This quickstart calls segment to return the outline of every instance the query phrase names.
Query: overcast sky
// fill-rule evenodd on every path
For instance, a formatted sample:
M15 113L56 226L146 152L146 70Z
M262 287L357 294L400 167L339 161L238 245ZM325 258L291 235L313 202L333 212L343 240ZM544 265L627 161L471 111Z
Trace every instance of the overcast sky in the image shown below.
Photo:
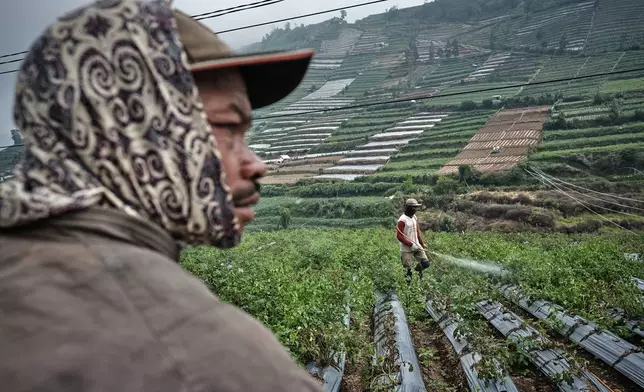
M59 15L87 3L87 0L1 0L2 4L0 15L0 55L18 52L26 50L35 38ZM202 21L215 31L217 31L274 20L366 2L366 0L284 0L282 3ZM0 145L12 144L9 131L15 127L12 118L13 97L16 73L0 74ZM174 0L174 6L192 15L253 2L256 0L220 0L216 1L198 0ZM425 0L390 0L383 3L347 10L347 20L352 22L372 14L383 12L395 5L401 8L422 4ZM274 27L282 27L284 23L277 25L270 25L224 34L221 37L235 49L257 41ZM308 24L322 21L334 16L339 16L339 12L300 19L291 22ZM18 63L0 65L0 72L17 68ZM0 62L20 58L19 57L1 58Z

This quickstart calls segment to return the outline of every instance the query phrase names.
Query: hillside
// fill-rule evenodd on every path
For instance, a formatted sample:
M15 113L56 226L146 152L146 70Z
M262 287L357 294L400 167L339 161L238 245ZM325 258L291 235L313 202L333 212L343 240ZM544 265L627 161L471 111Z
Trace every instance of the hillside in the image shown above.
M644 71L552 83L548 81L636 69L644 63L644 2L637 0L523 0L439 0L416 7L395 9L350 23L338 16L315 25L289 24L243 50L248 51L312 47L318 50L305 79L295 92L281 102L256 112L248 143L271 167L263 182L263 198L253 230L270 230L291 225L357 227L390 224L403 197L413 195L424 201L428 208L423 214L423 225L441 230L572 231L597 231L618 225L636 229L644 226L640 205L628 206L612 194L627 193L632 200L642 200L644 189ZM20 156L19 148L0 151L4 175ZM281 154L293 158L283 163L275 162ZM582 206L571 210L568 203Z
M317 25L275 30L253 48L262 50L311 45L318 50L304 83L288 98L259 112L248 143L271 165L262 190L267 208L261 208L255 230L275 229L281 225L354 227L390 223L402 195L414 195L425 201L424 225L444 230L569 231L597 231L620 225L635 229L644 227L639 207L616 202L611 193L629 193L633 200L644 198L644 168L644 71L631 72L577 80L551 81L641 68L644 52L644 3L632 0L562 1L437 1L413 8L395 9L348 24L339 17ZM283 154L293 158L281 164L274 160ZM573 213L562 205L579 204ZM341 197L333 203L327 197ZM402 102L377 104L398 99ZM554 187L552 181L565 181Z

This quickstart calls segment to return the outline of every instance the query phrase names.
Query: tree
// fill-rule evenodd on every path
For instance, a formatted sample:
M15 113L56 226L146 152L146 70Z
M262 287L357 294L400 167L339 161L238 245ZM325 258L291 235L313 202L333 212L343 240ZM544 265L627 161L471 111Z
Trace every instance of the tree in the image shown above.
M478 172L470 165L459 165L458 170L458 178L459 182L463 183L463 181L466 185L469 183L471 184L477 182L480 176Z
M19 130L18 129L14 129L10 131L11 133L11 137L13 141L14 144L12 145L22 145L23 143L23 141Z
M280 221L279 225L282 229L286 229L290 226L291 218L291 213L289 209L281 207L279 211L280 217Z
M496 35L497 26L495 25L492 29L490 33L489 41L490 41L489 45L492 50L496 49L498 41L497 34Z
M459 47L459 43L455 38L452 43L452 45L453 49L452 49L454 57L458 57L460 53Z
M479 107L478 106L474 101L470 100L466 100L466 101L461 102L460 107L459 105L460 110L466 111L471 110L475 110Z
M412 58L414 65L419 56L417 46L414 39L410 44L410 53L412 57Z
M537 30L536 38L538 41L542 41L544 38L544 33L542 28L539 28L538 32Z
M443 49L439 47L436 52L436 53L439 58L443 57L444 53Z
M608 104L610 105L607 105L609 109L609 117L613 122L617 121L620 117L622 113L621 102L619 99L614 99Z
M430 41L429 52L429 61L432 62L434 61L434 58L436 54L436 50L435 45L433 41Z
M560 38L559 43L559 52L562 53L564 52L568 44L567 36L568 35L564 33Z
M385 18L390 21L395 20L398 15L398 7L394 5L389 9L386 11Z
M619 50L624 50L626 47L626 43L628 39L628 37L626 33L622 33L620 37Z
M341 19L344 20L346 19L347 15L347 14L346 10L341 10L340 15L341 13Z

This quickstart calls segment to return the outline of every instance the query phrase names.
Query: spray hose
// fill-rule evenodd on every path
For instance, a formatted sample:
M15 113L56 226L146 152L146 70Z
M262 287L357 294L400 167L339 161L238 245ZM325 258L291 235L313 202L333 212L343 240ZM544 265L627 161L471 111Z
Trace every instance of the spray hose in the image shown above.
M396 226L397 231L410 242L415 245L422 249L429 251L428 249L421 246L413 241L408 237Z
M504 269L501 267L496 265L468 259L459 258L452 256L435 252L416 244L420 248L425 250L429 253L449 263L478 272L486 273L501 276L511 273L509 271ZM396 227L397 231L403 236L413 243L398 227Z

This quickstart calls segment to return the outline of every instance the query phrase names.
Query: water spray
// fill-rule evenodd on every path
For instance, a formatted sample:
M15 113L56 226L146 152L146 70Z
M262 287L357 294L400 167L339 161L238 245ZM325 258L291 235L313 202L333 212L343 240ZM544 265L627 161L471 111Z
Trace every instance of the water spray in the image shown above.
M509 272L501 267L490 262L483 262L470 259L460 258L432 251L422 247L418 244L415 245L422 249L423 249L427 252L432 254L451 264L478 272L490 274L498 276L503 276L510 273ZM413 243L400 229L396 228L399 233Z
M490 274L498 276L504 276L510 272L497 265L490 263L486 263L470 259L460 258L428 250L426 251L440 258L445 261L454 265L472 270L478 272Z

